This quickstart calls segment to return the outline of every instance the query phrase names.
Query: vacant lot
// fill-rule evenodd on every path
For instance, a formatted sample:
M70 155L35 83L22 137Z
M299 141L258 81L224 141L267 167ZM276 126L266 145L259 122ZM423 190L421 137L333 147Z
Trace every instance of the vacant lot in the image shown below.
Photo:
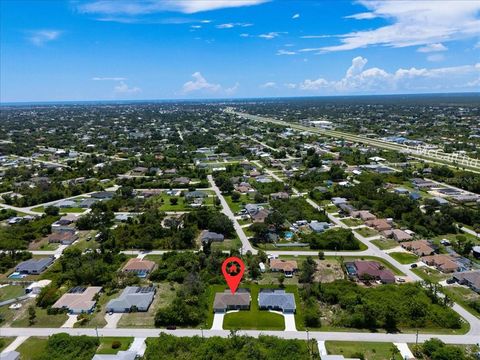
M14 299L20 296L25 295L25 291L23 287L22 286L12 285L8 285L0 288L0 302L12 299Z
M403 252L393 252L388 254L397 261L402 264L410 264L418 261L418 256L414 254Z
M421 277L422 279L427 280L431 282L439 282L446 279L450 277L450 276L439 271L435 269L430 268L426 266L422 267L419 267L411 270L415 273L415 274Z
M379 360L392 359L393 352L392 351L394 346L393 343L360 342L332 341L326 341L325 344L328 354L337 355L343 355L347 358L359 358L362 354L364 359L373 360ZM393 360L402 360L401 354L396 354Z
M363 227L363 228L353 230L362 236L367 238L379 235L379 233L375 230L371 228L367 227Z
M387 239L381 238L383 239L372 240L371 243L372 243L379 248L383 250L391 249L397 247L399 244L395 240L391 239Z
M100 337L100 344L96 352L98 354L116 354L120 351L124 351L128 349L133 341L133 337ZM115 348L114 349L112 345L117 342L121 343L119 347Z
M38 354L42 354L46 349L48 338L30 337L16 349L20 354L22 360L34 360Z
M339 262L339 261L331 259L327 259L325 260L315 260L317 268L314 277L314 281L323 282L321 283L328 282L332 282L339 279L344 279L345 275Z

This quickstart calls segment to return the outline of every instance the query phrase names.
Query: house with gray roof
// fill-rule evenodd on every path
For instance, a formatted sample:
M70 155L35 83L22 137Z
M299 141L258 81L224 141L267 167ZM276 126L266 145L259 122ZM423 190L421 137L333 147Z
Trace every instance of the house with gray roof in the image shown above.
M320 233L326 230L330 227L330 224L326 222L324 222L312 221L309 225L309 226L312 231L316 233Z
M55 258L54 256L44 257L46 258L34 259L30 259L19 264L15 269L15 271L25 274L30 274L35 275L40 274L49 266L54 262Z
M110 300L106 307L106 312L123 313L132 311L132 309L136 309L136 311L144 312L148 311L150 306L153 301L155 295L156 289L155 287L144 287L130 286L126 287L118 298Z
M202 243L213 242L223 242L224 240L224 235L217 233L209 231L204 231L201 235L201 239Z
M224 313L230 310L249 310L250 308L251 297L250 292L246 289L238 289L233 295L230 290L226 290L221 293L216 293L213 306L213 311L216 313Z
M281 311L284 313L295 313L296 307L294 295L291 293L287 293L283 290L262 289L259 293L258 298L258 304L260 309L272 310L276 310Z

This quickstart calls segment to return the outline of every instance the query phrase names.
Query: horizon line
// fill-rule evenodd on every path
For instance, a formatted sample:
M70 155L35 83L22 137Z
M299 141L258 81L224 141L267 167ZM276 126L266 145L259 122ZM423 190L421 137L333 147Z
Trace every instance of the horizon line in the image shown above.
M192 98L184 99L180 98L166 99L110 99L84 100L46 100L16 101L10 101L4 102L0 100L0 107L16 105L44 105L49 104L53 105L57 104L74 103L130 103L153 102L212 102L231 101L260 100L264 99L268 100L281 99L336 98L357 98L380 97L411 96L437 96L472 95L480 96L480 91L473 91L471 92L463 92L421 93L396 93L374 94L360 94L338 95L315 95L293 96L275 96L253 97L237 97L199 98Z

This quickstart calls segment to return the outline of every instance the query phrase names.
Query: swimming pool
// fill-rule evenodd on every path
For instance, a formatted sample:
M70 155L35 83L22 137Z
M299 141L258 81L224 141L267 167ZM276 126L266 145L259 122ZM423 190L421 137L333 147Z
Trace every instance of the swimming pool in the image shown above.
M10 277L8 278L13 279L22 279L26 277L27 276L26 274L22 274L18 272L14 272L8 276Z
M294 232L289 231L285 231L284 234L284 238L288 240L292 238L294 234L292 233Z

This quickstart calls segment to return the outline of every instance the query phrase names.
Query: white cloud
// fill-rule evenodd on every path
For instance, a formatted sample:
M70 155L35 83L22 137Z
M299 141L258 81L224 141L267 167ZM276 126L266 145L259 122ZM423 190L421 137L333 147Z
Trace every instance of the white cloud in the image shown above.
M459 0L455 1L424 1L416 0L396 1L360 0L358 1L370 11L349 16L349 18L362 19L382 18L393 23L371 30L357 31L341 35L341 44L323 47L322 51L340 51L356 49L376 45L394 47L418 46L450 41L458 39L477 37L480 33L480 21L479 17L480 1Z
M243 37L246 38L251 36L247 33L242 33L241 32L240 37Z
M37 31L33 31L29 32L29 35L28 40L32 43L37 46L41 46L48 42L53 41L57 39L61 36L62 32L63 31L55 30L35 30Z
M298 13L294 14L294 16L293 14L292 19L296 19L300 18L300 14Z
M277 87L277 86L276 82L270 81L271 82L267 82L259 86L261 88L265 88L263 89L269 88L273 88Z
M351 19L362 20L373 19L377 17L377 16L375 13L371 12L361 12L363 13L359 13L348 16L345 16L346 19Z
M123 81L128 79L124 77L123 77L94 77L90 80L97 81Z
M294 51L292 51L280 49L280 50L277 51L276 55L293 55L298 54Z
M223 88L220 84L209 83L203 76L200 72L196 72L192 74L193 80L187 82L183 85L181 93L185 95L192 93L215 94L220 95L222 94L227 95L231 95L235 93L239 87L239 83L235 83L235 85L231 87L227 88Z
M114 87L114 93L117 94L136 94L141 92L141 89L138 87L129 87L124 81L120 81L120 83Z
M307 79L303 81L296 86L286 86L290 88L298 88L305 91L316 92L322 90L327 93L376 93L412 91L437 90L449 90L475 88L477 80L471 80L480 77L480 63L469 65L428 69L424 68L418 69L414 67L407 69L400 68L393 72L389 72L378 67L366 68L367 59L359 56L352 59L352 64L347 70L344 77L339 80L328 80L322 77L315 79Z
M267 33L258 35L259 38L261 38L269 40L273 39L281 35L281 34L285 34L285 32L271 32Z
M332 35L303 35L305 36L301 36L300 38L307 39L315 39L326 38L335 37Z
M232 8L258 5L268 2L269 0L178 0L97 0L86 3L83 3L78 6L79 11L86 13L90 13L108 15L119 15L136 16L162 12L179 12L187 14L191 14L200 12L216 10L224 8Z
M419 52L426 53L435 52L439 52L448 50L447 46L446 48L442 43L432 43L434 44L429 44L425 46L421 47L416 50Z
M221 29L228 29L236 27L249 27L254 25L250 23L223 23L225 24L220 24L216 26L216 28Z

